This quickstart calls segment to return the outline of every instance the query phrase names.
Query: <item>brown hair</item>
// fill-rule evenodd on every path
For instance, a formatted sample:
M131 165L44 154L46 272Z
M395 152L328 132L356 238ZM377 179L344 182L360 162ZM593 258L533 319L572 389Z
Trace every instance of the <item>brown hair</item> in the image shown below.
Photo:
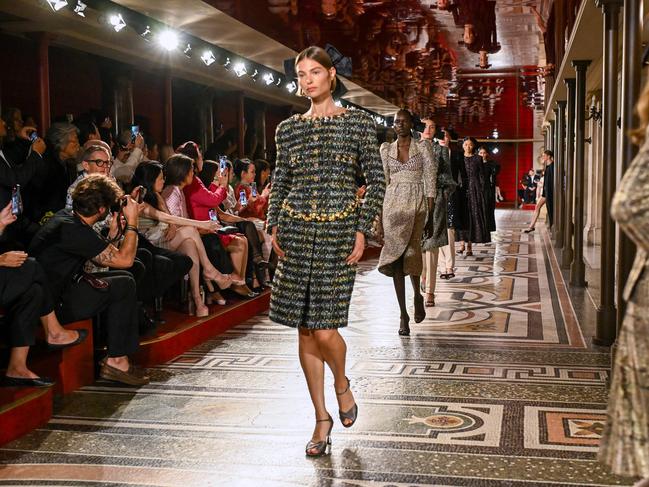
M297 74L297 67L298 63L305 59L311 59L322 65L325 69L329 70L334 66L330 56L324 49L317 46L310 46L298 54L295 60L295 71ZM337 85L337 80L335 76L331 83L330 92L334 92ZM305 96L298 82L298 87L297 96Z
M645 140L647 127L649 126L649 79L644 87L636 105L635 109L639 119L640 123L638 127L630 131L629 135L634 144L641 145Z
M166 185L179 185L185 180L192 169L193 161L190 157L182 154L175 154L166 161L164 168L164 176L166 181Z
M85 217L90 217L96 215L102 207L107 209L114 205L124 194L120 187L113 180L106 176L101 174L92 174L81 180L72 192L73 211Z

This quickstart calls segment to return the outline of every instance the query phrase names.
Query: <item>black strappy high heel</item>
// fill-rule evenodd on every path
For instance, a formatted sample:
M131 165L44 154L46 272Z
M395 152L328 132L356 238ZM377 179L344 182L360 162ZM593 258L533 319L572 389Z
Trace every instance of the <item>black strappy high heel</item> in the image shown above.
M334 422L331 416L328 414L328 418L324 419L316 420L316 423L323 422L329 422L331 423L325 439L325 440L319 442L315 442L312 440L309 441L306 446L305 451L306 456L314 458L315 457L319 457L330 454L332 441L331 440L331 432L333 428ZM311 453L310 450L316 450L315 453Z
M358 414L358 406L355 402L354 405L351 409L346 412L344 412L339 409L339 414L340 420L343 426L347 428L351 427L356 421ZM344 391L338 393L336 390L336 395L340 396L344 394L349 391L350 387L350 380L346 377L347 382L347 386ZM345 420L351 420L351 423L347 424L346 425Z

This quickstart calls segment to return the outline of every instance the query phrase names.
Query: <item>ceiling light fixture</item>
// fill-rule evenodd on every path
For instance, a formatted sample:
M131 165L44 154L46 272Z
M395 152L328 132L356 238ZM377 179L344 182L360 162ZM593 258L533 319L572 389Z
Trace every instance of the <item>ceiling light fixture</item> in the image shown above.
M498 154L499 152L499 151L498 147L494 147L492 150L492 154Z
M294 82L296 81L292 81L286 85L287 90L292 94L293 93L297 90L297 84Z
M121 14L112 14L114 15L110 15L109 20L110 25L112 26L115 31L116 32L120 32L125 26L126 28L126 24Z
M193 53L192 52L192 48L190 44L188 42L186 46L183 50L183 54L188 58L191 58Z
M174 32L170 30L166 30L161 32L158 36L158 42L161 47L168 51L171 51L177 48L179 42L178 35Z
M78 15L82 17L86 17L84 11L86 10L87 6L85 3L80 0L77 0L77 4L74 9L74 12Z
M282 82L282 78L280 77L279 76L276 82L276 86L280 86Z
M201 59L206 66L210 66L212 64L216 61L216 59L212 51L210 50L205 50L201 56Z
M266 73L263 75L263 79L267 86L273 83L274 81L274 77L272 73Z
M259 72L256 68L253 73L250 75L253 80L254 81L255 81L256 83Z
M243 75L247 74L247 69L244 63L242 62L238 62L233 66L233 70L238 77L242 77Z
M60 10L68 4L67 0L47 0L47 4L48 3L52 10L56 12Z
M223 65L226 70L228 70L230 69L231 61L229 57L226 57L226 60L224 64Z

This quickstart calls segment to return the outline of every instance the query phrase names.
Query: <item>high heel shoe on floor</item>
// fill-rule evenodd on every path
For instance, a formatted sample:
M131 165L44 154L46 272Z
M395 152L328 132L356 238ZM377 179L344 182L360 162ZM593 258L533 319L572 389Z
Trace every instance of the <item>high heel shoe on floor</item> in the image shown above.
M467 251L465 255L468 257L473 256L473 254L472 250L468 250L470 251Z
M401 336L410 336L409 319L410 318L404 318L402 317L400 321L400 327L398 333Z
M460 255L464 253L465 249L464 247L461 248L456 251L456 253Z
M535 231L535 227L531 227L531 228L526 229L525 228L524 233L528 233L527 234L531 233Z
M312 458L319 457L330 454L331 450L331 432L333 428L334 422L331 416L328 414L328 418L324 419L316 420L316 423L323 422L330 422L330 426L324 441L316 442L312 440L309 441L306 446L305 451L306 456Z
M426 318L426 313L424 303L423 296L419 293L415 295L414 304L415 312L414 317L415 323L420 323Z
M351 427L356 422L358 415L358 406L355 401L353 406L349 410L345 412L339 409L339 417L342 424L345 428ZM345 378L347 381L347 386L344 391L340 392L335 391L337 396L341 396L349 391L350 387L350 381L346 376ZM346 424L344 420L350 420L351 423Z
M244 283L243 285L236 285L232 286L231 290L235 292L237 294L243 297L250 298L254 298L258 296L258 293L257 293L253 291Z
M425 304L426 307L433 307L435 306L435 302L434 295L433 293L426 293L426 297Z
M218 291L214 291L216 292L209 293L206 297L206 304L210 305L211 304L215 304L220 305L222 306L227 304L226 300L223 297Z
M231 275L227 274L210 274L204 273L203 278L205 282L209 292L214 292L215 290L211 283L215 283L217 285L218 289L222 290L227 289L238 282L232 279Z

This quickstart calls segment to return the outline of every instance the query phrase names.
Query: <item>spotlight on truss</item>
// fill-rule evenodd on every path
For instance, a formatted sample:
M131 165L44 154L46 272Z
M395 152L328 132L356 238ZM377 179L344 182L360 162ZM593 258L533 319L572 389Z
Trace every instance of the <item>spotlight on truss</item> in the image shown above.
M210 66L212 64L216 61L216 59L212 51L210 50L205 50L201 56L201 59L206 66Z
M120 32L125 26L126 28L126 23L123 18L121 14L112 14L109 18L109 23L113 28L116 32Z
M77 3L74 9L74 12L78 15L82 17L86 17L84 11L86 10L87 6L85 3L80 0L77 0Z
M158 42L166 51L171 51L177 48L179 43L178 35L174 32L170 30L163 30L158 36Z
M66 0L47 0L48 5L50 6L52 10L56 12L60 10L67 5L68 5L68 1Z

